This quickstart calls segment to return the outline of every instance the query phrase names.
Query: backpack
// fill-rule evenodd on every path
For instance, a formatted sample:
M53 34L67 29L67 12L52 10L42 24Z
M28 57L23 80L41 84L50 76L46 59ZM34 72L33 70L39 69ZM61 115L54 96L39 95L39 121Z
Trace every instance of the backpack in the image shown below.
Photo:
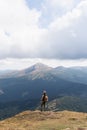
M42 101L46 102L47 100L48 102L48 96L47 95L43 95L42 97Z

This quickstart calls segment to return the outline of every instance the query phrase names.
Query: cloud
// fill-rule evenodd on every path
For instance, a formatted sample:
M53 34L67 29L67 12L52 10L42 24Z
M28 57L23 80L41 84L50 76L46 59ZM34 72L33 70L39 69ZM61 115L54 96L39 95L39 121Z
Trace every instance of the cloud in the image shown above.
M45 51L45 56L48 56L49 58L66 59L72 59L87 58L87 43L86 45L87 40L86 33L87 35L87 30L85 28L87 27L86 22L87 24L87 1L85 0L83 1L82 1L75 7L70 11L69 11L61 16L60 17L56 17L56 19L55 19L50 23L48 28L48 32L45 38L44 39L45 42L48 47L47 47L48 49L45 48L45 50L42 49L43 54Z
M25 57L30 50L31 53L33 49L33 45L37 47L37 43L38 41L37 37L39 37L40 33L40 29L38 27L38 21L41 13L34 9L30 10L26 4L25 0L15 0L14 2L11 0L2 0L4 1L0 1L0 20L0 44L1 42L0 53L1 53L0 58L9 57L23 57L23 54ZM29 53L28 56L33 54Z
M76 5L77 7L77 4L82 0L75 0L77 1L73 0L60 0L62 1L58 0L44 0L42 4L42 11L41 9L42 13L42 23L43 25L47 24L47 25L51 22L49 21L53 21L53 19L57 19L56 18L61 16L65 14L69 11L71 11Z
M87 24L87 1L82 1L78 6L71 11L67 13L61 17L55 20L50 24L49 28L50 32L49 30L50 34L51 32L50 37L52 39L50 39L53 50L55 50L53 54L53 57L60 58L72 59L81 58L85 58L87 57L87 53L86 48L87 50L87 43L86 45L87 40L86 33L87 35L87 30L85 28L87 27L86 22ZM51 36L52 34L52 38Z
M48 12L51 11L51 14L50 15L59 15L63 13L66 13L67 11L70 11L73 7L75 2L74 0L61 0L61 1L60 0L44 0L44 2L43 2L42 7L44 9L44 11L48 11ZM46 13L47 13L47 12Z
M47 59L43 58L45 59L35 58L24 58L20 59L16 58L7 58L5 59L1 59L0 62L0 71L3 70L21 70L29 67L37 63L42 63L54 68L55 67L62 66L66 67L79 66L87 66L87 59L83 59L73 60L65 60L67 59L63 60L53 59L49 59L45 58Z
M60 0L46 0L42 1L42 5L40 10L38 11L35 7L31 9L28 6L25 0L14 0L16 1L8 0L2 0L4 1L0 1L0 49L0 58L43 58L68 59L72 59L87 58L87 38L86 36L87 32L86 27L87 29L87 1L85 0L78 0L78 2L75 2L75 0L66 0L66 3L64 0L58 1Z

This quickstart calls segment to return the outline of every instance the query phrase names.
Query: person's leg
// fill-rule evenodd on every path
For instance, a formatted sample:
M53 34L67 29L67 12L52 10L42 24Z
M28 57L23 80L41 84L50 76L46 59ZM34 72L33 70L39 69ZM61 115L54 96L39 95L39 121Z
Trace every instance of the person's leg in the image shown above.
M42 101L41 104L41 110L42 112L43 103Z
M44 105L44 112L45 110L45 101L43 105Z

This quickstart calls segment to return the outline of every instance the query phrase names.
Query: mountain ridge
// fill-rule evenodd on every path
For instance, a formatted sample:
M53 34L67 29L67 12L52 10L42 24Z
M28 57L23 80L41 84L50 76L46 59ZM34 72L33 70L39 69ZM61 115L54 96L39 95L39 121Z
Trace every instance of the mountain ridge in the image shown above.
M39 78L44 78L45 76L47 77L51 77L51 75L55 77L56 77L66 80L79 83L87 84L87 79L86 81L87 73L87 67L67 67L59 66L54 68L52 67L48 67L50 66L40 63L36 63L38 64L35 64L27 68L17 71L10 72L5 74L4 72L4 74L0 74L0 79L12 78L21 77L26 77L26 78L28 77L29 79L33 79L33 80L38 78L41 79Z
M37 73L51 70L52 69L54 68L48 66L41 63L37 63L27 68L17 71L9 72L5 74L0 75L0 78L11 78L14 77L12 78L16 77L20 77L31 74L32 73Z

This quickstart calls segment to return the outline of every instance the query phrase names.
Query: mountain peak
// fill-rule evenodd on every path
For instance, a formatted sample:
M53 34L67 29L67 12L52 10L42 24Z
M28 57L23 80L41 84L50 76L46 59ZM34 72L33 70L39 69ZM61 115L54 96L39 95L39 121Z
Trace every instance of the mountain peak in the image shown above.
M40 69L45 68L52 68L42 63L38 63L40 62L36 63L36 64L32 66L36 69Z
M40 72L45 71L53 69L52 68L44 64L40 63L37 63L32 66L26 69L25 68L25 73L27 73L38 72L42 71Z

